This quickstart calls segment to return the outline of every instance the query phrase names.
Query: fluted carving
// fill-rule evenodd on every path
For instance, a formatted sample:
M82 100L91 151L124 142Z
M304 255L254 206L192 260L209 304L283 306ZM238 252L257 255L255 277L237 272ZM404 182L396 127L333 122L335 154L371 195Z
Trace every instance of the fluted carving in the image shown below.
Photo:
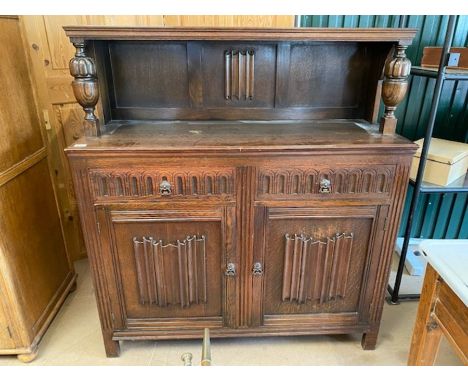
M163 244L162 240L149 237L133 238L133 243L137 274L139 295L141 304L154 304L162 307L180 304L182 308L189 307L193 304L207 303L206 258L205 236L188 236L183 240L179 240L175 243Z
M382 99L385 106L385 111L380 124L380 132L391 134L395 132L397 120L394 114L397 107L406 95L408 84L407 80L411 69L411 62L406 56L405 51L408 46L397 45L395 49L393 57L386 62L384 72L384 80L382 86Z
M217 171L182 171L178 170L162 172L154 171L113 171L96 169L98 170L89 170L90 181L93 187L93 193L96 198L117 198L150 197L157 197L161 196L160 187L161 182L168 182L170 185L172 197L189 196L198 196L227 195L234 194L234 174L232 170L228 169Z
M93 59L87 56L86 55L84 42L76 42L74 45L76 49L75 57L70 60L69 66L70 72L74 79L72 83L73 92L78 102L83 108L85 112L84 125L84 131L86 136L100 136L100 131L99 120L95 114L95 107L99 98L99 92L95 65Z
M254 97L254 66L255 52L252 50L237 50L234 49L225 51L225 100L252 100Z
M285 235L285 251L283 275L282 300L286 302L295 302L301 304L309 301L323 303L345 297L353 240L353 234L342 233L334 236L319 240L303 235Z
M334 169L325 169L321 170L309 169L293 169L263 170L259 172L258 185L258 196L268 195L275 196L287 195L288 197L295 196L300 197L305 195L320 194L322 188L321 183L324 179L329 181L329 194L358 194L365 193L388 194L390 191L394 176L395 168L380 166L379 167Z

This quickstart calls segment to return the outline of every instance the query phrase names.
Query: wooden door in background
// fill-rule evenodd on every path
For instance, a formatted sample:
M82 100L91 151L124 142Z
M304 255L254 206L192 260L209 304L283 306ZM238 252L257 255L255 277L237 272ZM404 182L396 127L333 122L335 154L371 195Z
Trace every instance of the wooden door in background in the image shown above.
M68 165L64 152L65 148L83 135L82 125L83 117L83 109L76 103L71 86L72 78L69 73L68 62L74 54L74 49L65 34L62 27L66 25L164 26L171 27L177 26L238 27L294 27L294 16L160 16L22 16L21 21L32 63L33 76L37 92L43 125L45 129L50 149L50 161L60 209L68 252L73 261L86 256L79 220L77 206ZM99 117L102 118L99 104L97 110Z

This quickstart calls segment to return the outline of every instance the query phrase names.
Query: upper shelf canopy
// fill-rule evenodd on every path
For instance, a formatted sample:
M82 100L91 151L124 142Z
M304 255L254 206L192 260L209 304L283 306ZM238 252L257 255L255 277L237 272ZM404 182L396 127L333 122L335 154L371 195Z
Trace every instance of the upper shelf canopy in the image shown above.
M64 29L68 37L72 40L225 40L248 41L276 41L280 40L297 41L361 41L366 42L379 41L396 42L402 45L410 45L416 33L417 29L399 28L283 28L206 28L188 28L134 27L94 26L65 26Z

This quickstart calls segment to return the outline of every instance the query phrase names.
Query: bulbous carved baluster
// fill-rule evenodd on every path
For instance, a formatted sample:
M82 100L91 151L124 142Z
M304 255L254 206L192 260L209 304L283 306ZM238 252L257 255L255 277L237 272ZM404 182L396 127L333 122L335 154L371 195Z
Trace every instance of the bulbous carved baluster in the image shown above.
M410 73L411 66L411 62L406 56L405 51L408 46L398 45L397 44L393 57L386 62L384 72L385 77L382 86L382 99L385 106L385 111L380 123L380 131L386 134L390 134L395 132L397 121L394 114L395 110L406 94L408 86L407 80Z
M74 79L72 86L75 97L80 105L82 106L85 112L85 116L83 124L84 128L84 132L86 136L100 136L100 129L99 120L95 114L95 107L99 98L99 92L95 65L93 59L86 56L85 47L85 42L75 42L74 44L76 51L75 56L71 59L69 64L70 72Z

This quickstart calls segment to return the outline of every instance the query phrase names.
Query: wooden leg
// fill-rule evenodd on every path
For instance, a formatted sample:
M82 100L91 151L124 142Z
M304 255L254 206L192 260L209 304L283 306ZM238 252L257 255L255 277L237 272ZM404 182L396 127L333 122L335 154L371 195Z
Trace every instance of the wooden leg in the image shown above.
M423 287L420 298L417 315L412 338L408 361L408 365L433 365L436 357L441 339L442 333L440 328L433 319L431 315L434 304L438 294L438 276L435 270L428 263L427 267Z
M115 341L110 338L105 338L107 337L105 334L104 339L104 344L107 358L108 357L119 357L120 353L120 346L119 341Z
M362 336L361 345L364 350L375 350L378 336L379 328L377 327L368 332L363 334Z
M31 348L31 352L17 355L17 359L21 362L25 363L29 363L36 359L36 358L38 354L38 350L37 346L32 349Z

